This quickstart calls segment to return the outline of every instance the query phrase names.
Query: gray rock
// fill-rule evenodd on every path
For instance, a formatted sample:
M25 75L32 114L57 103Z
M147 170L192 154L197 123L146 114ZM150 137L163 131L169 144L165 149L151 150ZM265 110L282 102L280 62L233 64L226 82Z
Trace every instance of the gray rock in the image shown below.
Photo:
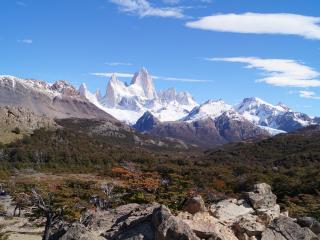
M227 222L231 222L231 223L235 221L240 217L247 214L254 213L254 211L249 204L245 201L239 201L235 199L228 199L224 200L219 202L219 203L211 205L210 210L213 216L217 218L221 221Z
M156 230L155 235L155 239L158 240L199 240L199 239L187 224L180 219L172 215L170 211L167 207L163 206L161 206L161 207L155 210L152 217L152 223Z
M297 219L297 223L302 227L307 227L311 229L315 234L319 235L320 233L320 224L315 218L309 217L301 217Z
M157 204L142 205L136 204L128 204L119 207L113 210L94 212L96 211L90 211L84 215L81 224L77 224L66 230L61 239L66 240L71 240L78 239L85 240L90 239L94 240L98 239L134 240L142 239L147 240L153 240L155 231L151 221L154 209L160 206Z
M262 233L262 237L261 240L314 240L319 239L310 229L301 227L290 218L285 217L281 217L278 219L274 220L270 226Z
M84 225L78 224L74 224L74 225L70 227L62 237L55 239L66 240L103 240L103 238L87 230ZM52 237L51 239L53 239Z
M194 214L198 212L206 211L205 203L204 202L201 196L194 196L196 197L189 198L184 205L183 210L184 211L188 212L192 214Z
M262 183L254 185L254 191L252 192L248 192L246 195L247 198L250 202L254 209L268 209L273 208L276 204L277 197L273 194L271 190L271 186L265 183Z

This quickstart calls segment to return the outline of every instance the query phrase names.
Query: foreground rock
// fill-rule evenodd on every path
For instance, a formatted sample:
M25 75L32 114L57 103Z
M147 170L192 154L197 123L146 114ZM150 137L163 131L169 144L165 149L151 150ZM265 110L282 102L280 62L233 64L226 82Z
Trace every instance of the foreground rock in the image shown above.
M277 219L273 222L271 224L262 234L262 236L261 240L294 240L298 239L305 240L313 240L320 239L308 228L303 228L301 227L290 218L286 217L279 217L281 218Z
M276 196L272 193L270 185L264 184L256 184L253 192L246 193L244 199L227 199L207 207L200 195L186 201L182 212L174 216L167 207L155 203L147 205L132 204L124 205L112 210L95 212L91 211L87 212L83 217L81 222L68 226L64 226L51 237L51 240L59 239L66 240L101 240L105 239L112 240L196 240L204 239L211 240L315 240L320 231L319 224L315 219L309 218L302 218L297 221L280 213L280 208L276 201Z

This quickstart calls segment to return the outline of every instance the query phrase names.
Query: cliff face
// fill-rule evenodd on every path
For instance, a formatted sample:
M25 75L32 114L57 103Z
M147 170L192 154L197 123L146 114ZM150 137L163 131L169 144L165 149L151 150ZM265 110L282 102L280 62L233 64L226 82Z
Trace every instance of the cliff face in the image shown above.
M42 115L38 115L29 110L25 108L19 107L11 107L5 106L7 107L0 107L0 138L3 143L9 142L18 138L22 137L23 134L28 134L39 128L53 129L57 127L57 126L53 120L47 117Z
M206 205L200 196L196 196L187 200L184 206L183 211L175 215L166 207L157 203L146 205L132 204L124 205L112 210L102 211L90 211L85 214L80 223L76 223L71 226L64 226L52 236L60 236L57 239L69 240L74 239L128 239L147 239L172 240L177 239L198 240L202 239L239 240L247 239L254 240L303 240L319 239L317 235L320 233L319 223L313 219L309 218L298 219L297 221L289 217L287 213L280 213L280 208L276 201L276 197L272 192L270 186L262 183L254 186L254 191L245 193L243 199L227 199L211 205Z

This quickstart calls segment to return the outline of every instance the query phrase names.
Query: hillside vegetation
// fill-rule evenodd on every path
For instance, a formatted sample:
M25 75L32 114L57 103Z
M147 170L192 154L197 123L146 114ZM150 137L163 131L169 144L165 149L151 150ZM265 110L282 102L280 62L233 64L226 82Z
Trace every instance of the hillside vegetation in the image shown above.
M1 175L3 180L7 179L15 172L22 172L26 169L32 169L37 172L70 174L75 173L85 173L99 176L99 178L112 179L120 184L116 188L119 198L113 205L129 202L137 202L142 203L156 201L167 205L174 209L179 209L187 196L201 193L208 202L213 202L223 198L227 195L236 196L241 192L249 190L255 182L266 182L272 185L282 207L289 210L293 216L308 215L320 218L320 175L319 171L320 151L320 131L316 126L310 128L290 134L285 134L257 142L245 142L226 145L220 148L204 152L194 149L188 150L166 147L150 148L123 142L115 143L106 136L99 138L90 136L84 131L80 132L74 128L67 128L48 131L44 129L37 130L30 136L6 145L1 145L0 155L1 163ZM83 193L90 189L90 193L83 195L82 201L87 201L90 194L100 193L95 180L83 180L70 184L67 180L58 187L65 190L56 191L62 195L68 191L68 202L74 203L73 198L79 199L79 195L73 193L84 187ZM28 189L24 180L23 188L18 186L19 189Z

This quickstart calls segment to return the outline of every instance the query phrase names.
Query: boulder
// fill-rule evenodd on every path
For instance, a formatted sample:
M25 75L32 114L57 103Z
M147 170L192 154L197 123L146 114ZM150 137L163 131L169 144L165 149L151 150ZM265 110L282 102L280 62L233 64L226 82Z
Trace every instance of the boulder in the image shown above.
M179 218L189 226L192 230L200 239L225 240L237 240L237 239L233 232L231 228L230 228L224 224L223 224L216 218L212 216L211 216L209 212L199 212L195 214L194 215L186 212L181 212L183 213L179 213L177 217Z
M152 223L154 227L156 230L155 235L155 239L158 240L180 240L178 239L185 240L199 240L199 239L194 233L188 225L179 218L173 216L168 208L164 206L162 206L159 208L154 210L152 217Z
M315 240L320 239L308 228L303 228L301 227L290 218L281 216L280 218L273 221L262 234L261 240Z
M255 237L256 238L260 239L262 233L266 228L266 227L260 220L258 216L250 214L247 214L239 219L233 224L232 228L239 239L247 239Z
M188 212L192 214L194 214L198 212L205 211L206 211L205 203L200 195L193 197L188 199L184 205L183 210L184 211Z
M65 240L103 240L103 238L93 232L88 231L82 224L76 223L78 224L73 224L66 232L64 235L58 238L51 237L50 240L56 239Z
M311 229L316 235L319 235L320 233L320 224L315 218L309 217L301 217L297 219L297 223L302 227L307 227Z
M209 211L210 209L211 214L220 220L220 221L233 223L234 222L241 216L249 214L254 213L254 209L251 207L249 203L244 200L228 199L224 200L219 202L219 203L211 205Z
M271 186L265 183L262 183L254 185L254 191L252 192L247 192L246 197L251 204L254 209L268 209L273 208L276 204L277 197L273 194L271 190Z
M76 239L85 240L90 239L95 240L106 239L129 240L137 239L152 240L154 239L155 231L151 222L153 211L161 205L157 204L149 204L145 205L133 204L128 204L119 207L113 210L103 211L88 211L83 217L81 223L72 226L65 231L60 239L67 240L72 240Z
M262 221L266 224L270 224L273 220L279 218L281 214L280 211L280 206L277 204L270 208L261 208L256 210L257 215L259 216Z

